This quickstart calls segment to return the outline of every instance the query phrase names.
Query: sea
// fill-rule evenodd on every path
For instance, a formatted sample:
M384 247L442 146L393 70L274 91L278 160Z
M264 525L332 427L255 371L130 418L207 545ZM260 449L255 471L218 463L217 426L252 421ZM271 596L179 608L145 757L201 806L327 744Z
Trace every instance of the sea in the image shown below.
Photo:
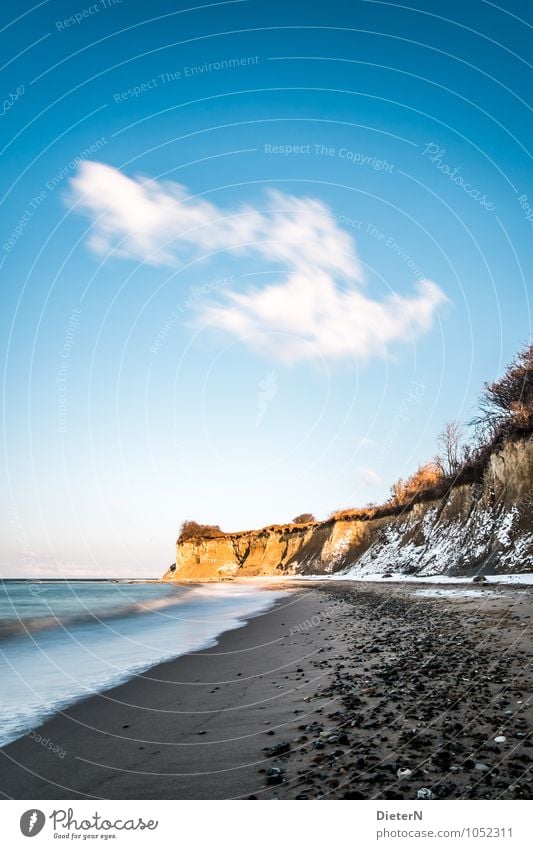
M46 719L77 701L103 691L145 671L156 664L188 653L215 646L220 633L240 627L250 618L268 610L283 593L245 584L219 584L187 585L111 580L6 580L0 583L0 747L40 726Z

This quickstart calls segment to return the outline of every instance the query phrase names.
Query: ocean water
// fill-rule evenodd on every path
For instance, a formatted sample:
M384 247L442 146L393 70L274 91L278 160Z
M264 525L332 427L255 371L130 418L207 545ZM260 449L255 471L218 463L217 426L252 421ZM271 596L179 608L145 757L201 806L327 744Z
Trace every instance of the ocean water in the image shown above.
M252 616L265 611L284 593L251 586L231 584L186 586L153 583L114 581L7 581L0 583L0 747L40 725L47 718L75 701L114 686L162 661L215 645L221 633L241 626Z

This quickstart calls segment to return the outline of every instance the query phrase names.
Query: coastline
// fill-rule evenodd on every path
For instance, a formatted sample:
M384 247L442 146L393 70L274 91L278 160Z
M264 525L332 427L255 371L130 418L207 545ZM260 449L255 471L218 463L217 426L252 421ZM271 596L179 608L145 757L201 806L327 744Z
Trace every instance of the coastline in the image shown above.
M160 664L121 685L71 706L36 730L42 742L28 735L0 750L0 789L4 797L20 799L73 798L140 799L321 798L417 798L420 789L430 789L434 798L531 798L530 738L533 718L528 698L531 649L527 642L533 606L529 588L485 588L481 597L418 597L416 586L332 582L294 583L288 580L282 586L293 591L241 627L223 633L213 647ZM263 586L280 589L280 582L265 581Z

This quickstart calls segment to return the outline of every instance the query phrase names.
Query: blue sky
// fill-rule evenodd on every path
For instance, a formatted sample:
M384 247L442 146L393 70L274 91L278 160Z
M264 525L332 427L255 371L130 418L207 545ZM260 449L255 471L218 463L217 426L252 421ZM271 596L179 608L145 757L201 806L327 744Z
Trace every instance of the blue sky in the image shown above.
M323 518L335 509L382 500L392 482L432 456L444 421L471 418L481 383L496 376L530 334L532 208L528 46L532 25L523 2L342 2L328 4L233 2L194 7L168 2L23 2L2 11L2 232L0 256L3 375L2 571L3 575L158 575L173 558L178 525L187 517L235 530L288 520L304 510Z

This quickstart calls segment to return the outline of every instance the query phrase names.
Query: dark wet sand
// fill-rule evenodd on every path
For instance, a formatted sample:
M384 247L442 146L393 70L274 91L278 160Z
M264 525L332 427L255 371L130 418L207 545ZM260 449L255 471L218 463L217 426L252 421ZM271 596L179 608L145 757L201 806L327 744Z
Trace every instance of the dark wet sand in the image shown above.
M507 588L501 596L489 588L474 598L420 598L407 586L336 583L297 586L268 612L223 635L216 647L159 665L127 683L78 704L47 722L38 733L67 752L63 759L28 736L0 750L0 790L4 797L20 799L71 798L139 799L304 798L415 798L424 787L436 798L532 798L531 624L533 592Z

